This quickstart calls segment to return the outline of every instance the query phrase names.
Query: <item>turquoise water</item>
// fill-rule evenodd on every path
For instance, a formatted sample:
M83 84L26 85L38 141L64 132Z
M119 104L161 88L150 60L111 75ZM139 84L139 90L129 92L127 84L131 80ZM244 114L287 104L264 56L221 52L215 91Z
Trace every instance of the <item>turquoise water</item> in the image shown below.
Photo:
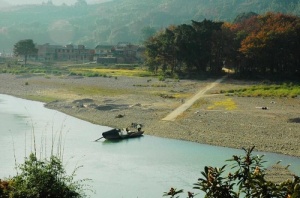
M186 191L192 190L193 185L201 175L200 171L202 171L205 165L220 166L234 154L243 154L241 150L205 145L183 141L160 138L147 135L140 138L124 140L119 142L112 142L101 139L97 142L93 142L100 137L102 132L111 128L92 124L50 109L43 108L43 103L25 100L0 94L0 146L1 150L0 161L1 166L0 173L0 179L15 174L15 158L19 164L34 149L33 136L35 137L37 153L43 157L50 155L51 151L63 153L64 163L69 173L77 166L84 166L77 171L78 179L88 178L93 180L90 184L95 193L91 194L91 197L134 198L145 198L162 197L164 191L168 191L170 187L182 188ZM266 155L267 166L281 159L283 165L292 164L291 168L296 174L300 175L300 159L292 157L270 153L257 153ZM57 150L58 145L62 146L61 151ZM64 140L59 143L59 139Z

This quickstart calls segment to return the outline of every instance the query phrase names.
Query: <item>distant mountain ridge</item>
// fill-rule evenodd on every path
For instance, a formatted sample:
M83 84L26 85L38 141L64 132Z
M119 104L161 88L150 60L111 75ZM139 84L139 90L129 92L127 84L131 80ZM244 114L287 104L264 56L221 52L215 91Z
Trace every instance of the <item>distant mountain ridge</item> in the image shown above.
M107 2L82 6L69 6L63 5L59 6L49 5L21 6L0 12L0 51L5 50L11 50L16 42L22 39L30 38L39 44L47 43L64 45L68 43L83 44L89 47L94 47L99 44L115 44L121 41L136 43L140 43L145 39L145 35L150 34L151 31L161 29L173 24L190 23L191 20L200 21L204 19L208 19L216 21L225 21L232 22L238 14L245 12L254 12L260 14L268 12L278 12L289 13L295 15L300 15L300 4L299 0L291 0L287 1L277 0L189 0L187 1L177 0L113 0ZM6 1L0 0L0 1L4 6Z

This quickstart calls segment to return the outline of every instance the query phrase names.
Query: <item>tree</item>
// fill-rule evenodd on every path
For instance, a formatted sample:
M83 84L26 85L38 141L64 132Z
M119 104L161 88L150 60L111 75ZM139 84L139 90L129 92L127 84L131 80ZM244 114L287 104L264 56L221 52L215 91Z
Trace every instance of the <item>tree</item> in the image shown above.
M153 65L156 64L160 64L162 67L162 71L165 73L167 69L171 69L170 70L172 74L174 70L175 69L177 64L176 51L174 44L174 32L173 32L175 28L174 26L170 26L164 30L159 32L155 35L154 36L149 38L145 43L146 51L146 61L147 65L151 67L153 72L157 72L158 68Z
M197 38L195 42L196 42L198 50L198 58L194 61L196 62L195 66L199 74L207 71L207 67L209 66L211 71L211 68L212 54L214 50L213 47L215 47L220 48L219 44L215 44L213 39L213 35L219 31L223 30L221 29L223 22L214 22L206 19L201 22L193 21L192 19L192 25L196 32Z
M299 65L299 53L300 19L299 17L281 14L267 13L267 14L256 17L254 21L257 28L253 29L243 41L242 39L241 45L240 52L243 53L248 60L255 63L250 69L265 75L266 71L272 75L276 73L276 74L281 76L284 75L289 76L287 75L298 73Z
M38 50L37 49L34 44L32 39L24 39L26 40L21 40L14 45L14 50L13 48L14 55L18 57L19 56L24 56L24 62L26 66L28 56L34 56L36 55Z
M174 39L175 46L177 50L177 54L176 56L177 58L180 63L184 63L186 65L186 69L190 72L192 71L195 65L195 61L197 60L198 55L198 51L197 44L195 41L197 38L195 29L190 25L184 24L176 27L174 31L175 35L175 41Z

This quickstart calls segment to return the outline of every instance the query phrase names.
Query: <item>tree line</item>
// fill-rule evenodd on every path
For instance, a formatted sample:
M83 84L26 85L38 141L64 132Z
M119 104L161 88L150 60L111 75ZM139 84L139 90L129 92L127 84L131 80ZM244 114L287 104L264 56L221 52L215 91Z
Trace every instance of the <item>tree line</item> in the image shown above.
M152 71L156 72L161 69L164 73L176 74L195 75L201 75L209 73L218 74L222 72L222 68L225 67L234 70L237 75L248 76L258 76L264 78L268 77L285 78L298 78L300 71L300 18L297 16L286 14L270 12L262 15L253 13L241 15L232 23L224 22L217 22L206 19L200 22L192 20L191 24L172 25L160 31L145 41L146 52L145 53L146 63Z

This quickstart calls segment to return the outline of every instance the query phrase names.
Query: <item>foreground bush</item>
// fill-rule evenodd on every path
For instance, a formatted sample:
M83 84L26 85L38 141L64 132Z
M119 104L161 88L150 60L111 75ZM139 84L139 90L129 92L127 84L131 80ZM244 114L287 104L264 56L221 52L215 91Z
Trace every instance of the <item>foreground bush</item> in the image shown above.
M232 171L225 175L225 171L226 165L220 168L216 168L208 166L207 165L201 173L203 177L198 179L198 182L194 184L194 189L202 190L205 194L205 198L237 198L241 197L250 198L288 198L300 198L300 181L299 177L294 175L293 180L288 180L279 184L274 183L265 179L265 170L262 165L266 161L263 161L263 156L253 156L252 154L254 147L248 149L244 149L245 153L245 156L238 156L234 155L232 159L226 160L233 162ZM178 198L183 191L172 188L169 191L164 193L164 196L168 196L172 198ZM197 195L189 191L186 197L192 198Z
M48 160L38 160L34 153L29 156L30 157L25 159L25 162L17 167L18 172L17 175L4 181L0 181L0 198L4 197L17 198L73 198L85 197L82 181L74 181L75 172L69 176L67 175L63 166L61 160L54 156L53 156Z

